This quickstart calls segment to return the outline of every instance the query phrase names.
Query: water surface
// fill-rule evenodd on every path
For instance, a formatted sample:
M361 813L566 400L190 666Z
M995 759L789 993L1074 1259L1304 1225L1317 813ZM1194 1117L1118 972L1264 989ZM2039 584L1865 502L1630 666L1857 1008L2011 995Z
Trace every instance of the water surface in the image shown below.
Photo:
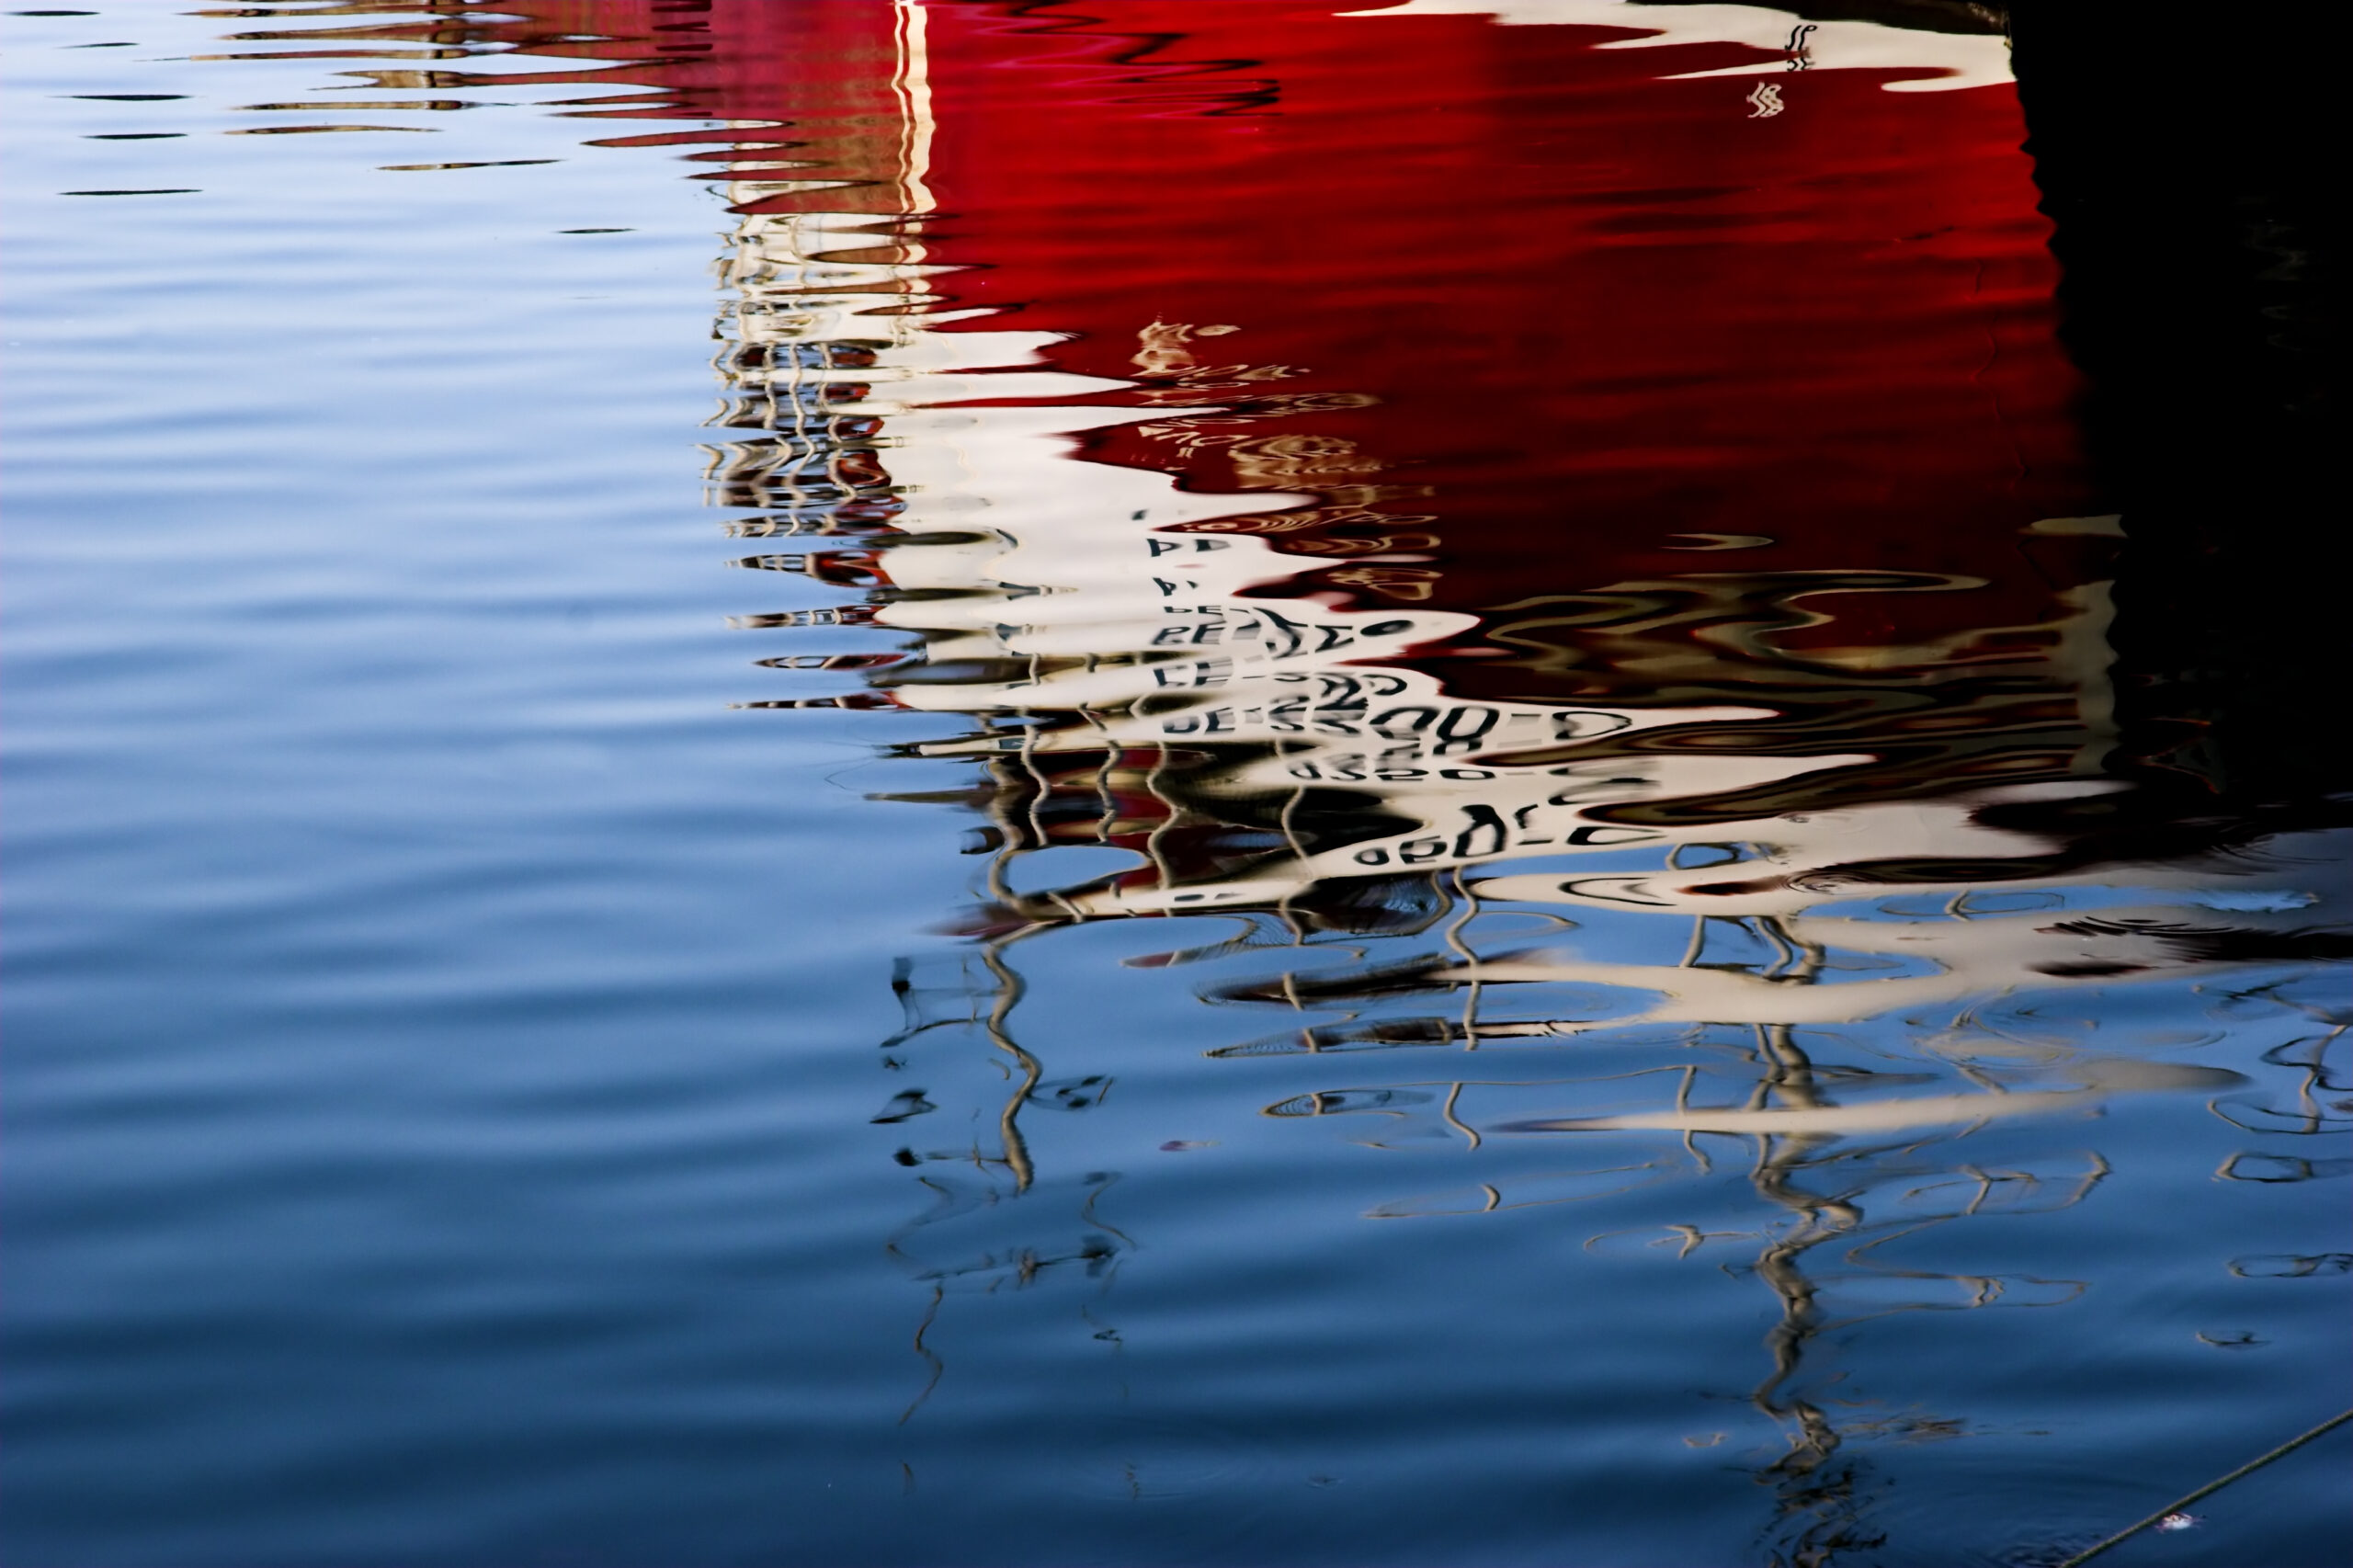
M659 3L523 0L494 9L362 3L8 16L17 121L11 272L8 1553L23 1564L2052 1563L2344 1407L2347 822L2323 778L2211 750L2134 585L2168 572L2089 426L2025 121L1996 23L1574 0ZM2319 1564L2343 1558L2343 1429L2109 1560Z

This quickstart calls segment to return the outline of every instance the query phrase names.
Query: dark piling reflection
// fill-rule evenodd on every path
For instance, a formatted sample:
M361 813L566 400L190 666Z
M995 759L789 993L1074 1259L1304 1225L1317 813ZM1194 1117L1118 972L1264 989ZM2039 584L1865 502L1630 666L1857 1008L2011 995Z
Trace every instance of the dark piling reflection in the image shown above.
M2169 44L2161 29L2108 26L2100 16L2058 5L2017 7L2018 62L2035 170L2064 271L2065 341L2093 383L2086 409L2088 447L2129 516L2134 549L2119 592L2120 710L2143 752L2237 809L2344 795L2353 773L2342 726L2311 722L2315 680L2341 665L2341 588L2332 574L2309 570L2325 550L2346 430L2342 373L2344 222L2325 162L2325 74L2344 41L2343 19L2332 17L2294 43L2234 29L2208 58L2195 123L2139 98L2123 84L2154 65Z

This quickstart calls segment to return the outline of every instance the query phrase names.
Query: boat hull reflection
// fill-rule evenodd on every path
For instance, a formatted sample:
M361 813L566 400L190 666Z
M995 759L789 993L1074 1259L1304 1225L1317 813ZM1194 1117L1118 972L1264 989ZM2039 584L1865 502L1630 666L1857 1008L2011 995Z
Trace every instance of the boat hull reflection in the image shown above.
M2341 1121L2312 1096L2344 1016L2310 976L2347 954L2325 791L2221 792L2139 687L2118 724L2114 607L2149 560L2077 423L2085 386L2059 338L2058 278L1997 20L1955 6L1923 28L1738 6L1420 0L1351 12L1205 0L899 4L715 7L683 54L587 113L699 123L608 141L686 147L731 204L707 492L745 553L744 628L775 682L749 708L864 710L915 722L895 754L937 764L942 785L905 799L972 812L986 868L954 956L904 961L888 1071L942 1029L976 1035L1006 1080L961 1104L979 1140L919 1137L937 1102L901 1088L883 1110L926 1204L888 1244L926 1294L914 1420L947 1374L932 1336L950 1295L1086 1275L1100 1304L1131 1250L1112 1172L1049 1169L1030 1146L1039 1119L1102 1104L1108 1074L1056 1077L1015 1016L1046 984L1117 1028L1126 976L1039 960L1076 926L1194 915L1144 967L1199 966L1202 996L1248 1018L1209 1053L1248 1099L1250 1064L1332 1055L1336 1077L1261 1108L1381 1150L1592 1148L1589 1163L1436 1189L1405 1174L1370 1218L1462 1218L1553 1208L1586 1245L1744 1259L1771 1300L1755 1407L1783 1434L1762 1550L1775 1562L1821 1563L1878 1540L1858 1444L1964 1426L1962 1416L1867 1417L1836 1404L1831 1333L1911 1312L2067 1307L2087 1282L1971 1271L1940 1228L2087 1203L2110 1172L2081 1125L2126 1096L2211 1101L2222 1117ZM600 60L654 60L652 10L521 0L483 34L544 53L559 23ZM1730 1148L1747 1163L1748 1217L1629 1231L1576 1216L1709 1175ZM2060 1129L2025 1156L1980 1153L2013 1123ZM2222 1179L2301 1179L2322 1167L2269 1154ZM2187 1058L2223 1041L2279 1082Z

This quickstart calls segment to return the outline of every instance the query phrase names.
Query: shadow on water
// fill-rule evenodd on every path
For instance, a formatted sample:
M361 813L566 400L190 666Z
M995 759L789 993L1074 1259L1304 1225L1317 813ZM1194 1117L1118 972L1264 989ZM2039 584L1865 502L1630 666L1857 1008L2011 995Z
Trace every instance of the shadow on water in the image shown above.
M1982 6L1693 6L1560 0L1415 1L1363 13L1137 1L713 7L525 0L372 35L583 60L575 114L684 124L599 142L674 150L730 199L706 483L748 571L800 578L779 609L749 576L739 627L791 635L766 707L922 718L895 754L937 767L940 787L892 798L971 814L983 896L951 922L961 947L902 960L889 1071L946 1040L992 1052L1005 1074L961 1146L922 1137L937 1090L890 1085L917 1209L887 1244L920 1293L921 1407L952 1376L933 1336L960 1295L1090 1278L1089 1334L1130 1251L1114 1171L1049 1169L1030 1132L1112 1092L1025 1045L1019 1009L1044 987L1116 1010L1120 978L1055 956L1057 935L1098 923L1190 917L1142 968L1199 967L1204 1001L1233 1010L1219 1069L1306 1057L1331 1080L1263 1108L1279 1120L1351 1118L1373 1147L1518 1151L1485 1179L1381 1199L1370 1218L1429 1220L1554 1207L1594 1256L1716 1263L1758 1288L1770 1318L1744 1398L1779 1432L1758 1551L1774 1562L1926 1561L1930 1542L1891 1543L1871 1452L1972 1432L1966 1409L1845 1401L1839 1358L1858 1329L1933 1337L1932 1313L2077 1307L2096 1280L1972 1270L1965 1232L2099 1201L2114 1168L2081 1123L2098 1109L2182 1096L2269 1141L2342 1127L2345 925L2346 766L2313 711L2337 590L2302 569L2329 400L2313 339L2336 255L2303 208L2322 188L2290 124L2162 137L2204 180L2187 205L2139 139L2175 124L2098 53L2136 26L2020 6L2014 93L2002 13ZM2291 1184L2343 1166L2271 1141L2224 1164L2223 1179ZM1674 1203L1718 1168L1744 1173L1744 1215L1683 1221ZM406 68L363 74L408 91L568 77ZM2184 275L2142 269L2159 229Z

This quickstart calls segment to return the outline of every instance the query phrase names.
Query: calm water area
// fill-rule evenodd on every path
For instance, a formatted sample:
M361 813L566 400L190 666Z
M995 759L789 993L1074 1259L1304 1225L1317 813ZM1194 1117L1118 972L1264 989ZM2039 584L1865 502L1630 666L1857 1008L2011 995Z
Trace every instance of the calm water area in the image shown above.
M2272 492L2197 521L2211 473L2281 474L2259 387L2200 372L2252 434L2177 440L2166 370L2204 350L2112 291L2100 146L1994 7L1926 1L1782 9L1610 0L353 0L21 9L6 14L6 1085L0 1107L0 1555L18 1568L1048 1568L1061 1564L2050 1568L2349 1404L2353 778L2311 748L2339 681L2301 664L2297 574L2244 559ZM2353 1561L2346 1426L2119 1545L2103 1562L2317 1568ZM2276 343L2300 331L2293 298L2248 307Z

